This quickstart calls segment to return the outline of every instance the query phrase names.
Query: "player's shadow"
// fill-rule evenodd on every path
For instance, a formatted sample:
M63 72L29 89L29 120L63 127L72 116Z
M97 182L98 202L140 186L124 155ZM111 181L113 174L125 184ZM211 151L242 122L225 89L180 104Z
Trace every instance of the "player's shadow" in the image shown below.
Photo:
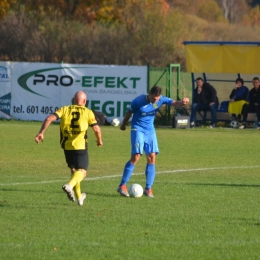
M45 190L34 190L24 189L7 188L2 188L1 191L6 192L11 192L28 193L26 192L33 193L46 193L49 191ZM113 194L98 192L88 191L86 192L87 196L90 195L102 197L120 197L118 193L115 190L115 193ZM63 191L55 190L57 191L52 191L53 194L64 194L64 192Z
M10 188L1 188L0 190L4 192L6 191L7 192L31 192L35 193L36 192L41 192L39 193L44 192L48 192L45 190L32 190L26 189L26 190Z
M120 196L116 191L114 194L110 193L112 194L107 193L97 192L90 192L92 191L88 192L88 191L86 192L87 196L90 195L102 197L114 197L112 198L116 197L120 197Z
M223 218L223 220L231 224L235 223L239 223L243 222L245 225L254 226L258 226L256 227L260 226L260 221L259 223L258 219L252 218Z
M229 187L240 187L255 188L259 188L260 186L259 184L235 184L219 183L186 183L184 184L190 185L207 186L212 186Z

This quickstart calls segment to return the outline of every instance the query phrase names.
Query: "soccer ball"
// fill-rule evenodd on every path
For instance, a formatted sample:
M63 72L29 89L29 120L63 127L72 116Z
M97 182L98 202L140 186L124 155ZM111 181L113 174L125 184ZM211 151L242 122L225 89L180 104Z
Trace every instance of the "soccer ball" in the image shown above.
M230 125L232 126L230 127L237 128L238 126L238 122L236 121L231 121Z
M143 194L143 189L141 185L137 184L133 184L129 187L128 192L130 196L130 197L137 198L142 196Z
M121 121L117 118L113 118L115 119L112 119L111 124L113 126L119 126L120 122Z

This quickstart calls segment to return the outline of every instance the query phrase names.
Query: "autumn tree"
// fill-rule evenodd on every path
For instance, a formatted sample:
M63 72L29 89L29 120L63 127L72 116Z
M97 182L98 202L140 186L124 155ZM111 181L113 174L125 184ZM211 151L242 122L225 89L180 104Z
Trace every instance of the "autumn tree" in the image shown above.
M13 4L17 1L15 0L3 0L1 1L0 2L0 19L3 19L6 15L7 13L10 9L12 5Z
M250 25L256 28L259 27L260 23L260 5L256 5L255 7L251 9L249 13L244 19L244 23L248 25Z
M224 12L224 17L231 23L238 23L243 21L243 18L246 13L248 13L249 7L246 1L247 0L216 0L216 1Z
M61 13L63 17L80 20L85 22L91 24L95 21L104 22L112 22L117 21L118 17L118 12L120 12L120 7L124 7L119 3L123 0L63 0L16 0L16 9L19 10L21 5L28 12L32 11L38 13L43 12L48 15L52 13L53 11Z
M192 15L197 16L208 21L215 22L224 22L225 20L222 11L218 5L215 0L188 0L184 1L180 0L167 0L168 5L169 4L170 8L175 8L179 9L179 11L183 13Z
M211 22L221 22L225 21L223 14L221 10L217 4L214 0L199 0L201 1L197 1L197 10L196 15L199 16L199 17Z
M171 63L180 63L184 68L185 64L185 57L183 41L214 41L218 40L227 41L245 41L249 39L253 41L259 41L259 8L252 9L245 19L240 16L243 22L238 24L234 23L222 22L223 14L213 0L141 0L116 0L112 1L92 0L87 1L77 0L43 0L16 0L16 7L11 6L0 23L0 60L54 62L96 64L145 65L149 63L153 66L163 67Z

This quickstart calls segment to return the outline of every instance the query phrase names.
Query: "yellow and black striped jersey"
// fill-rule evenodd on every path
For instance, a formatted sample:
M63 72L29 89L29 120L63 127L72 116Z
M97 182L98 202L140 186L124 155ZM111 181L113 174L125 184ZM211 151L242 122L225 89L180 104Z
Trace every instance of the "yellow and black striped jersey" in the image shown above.
M73 105L65 106L60 108L54 113L57 117L61 119L60 124L60 135L61 133L60 139L61 147L66 150L81 150L86 148L87 136L87 130L89 125L92 126L97 124L97 122L93 111L83 106Z

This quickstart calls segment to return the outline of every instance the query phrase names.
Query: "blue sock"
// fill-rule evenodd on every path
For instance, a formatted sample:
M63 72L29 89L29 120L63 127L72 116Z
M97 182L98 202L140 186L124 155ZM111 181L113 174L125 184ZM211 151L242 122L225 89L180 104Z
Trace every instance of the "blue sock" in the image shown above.
M146 177L146 189L150 189L152 187L155 177L155 165L153 164L147 164L146 167L146 173L145 171Z
M128 161L125 166L122 178L120 185L120 186L122 185L126 185L126 184L129 180L135 167L136 166L130 163L132 162Z

